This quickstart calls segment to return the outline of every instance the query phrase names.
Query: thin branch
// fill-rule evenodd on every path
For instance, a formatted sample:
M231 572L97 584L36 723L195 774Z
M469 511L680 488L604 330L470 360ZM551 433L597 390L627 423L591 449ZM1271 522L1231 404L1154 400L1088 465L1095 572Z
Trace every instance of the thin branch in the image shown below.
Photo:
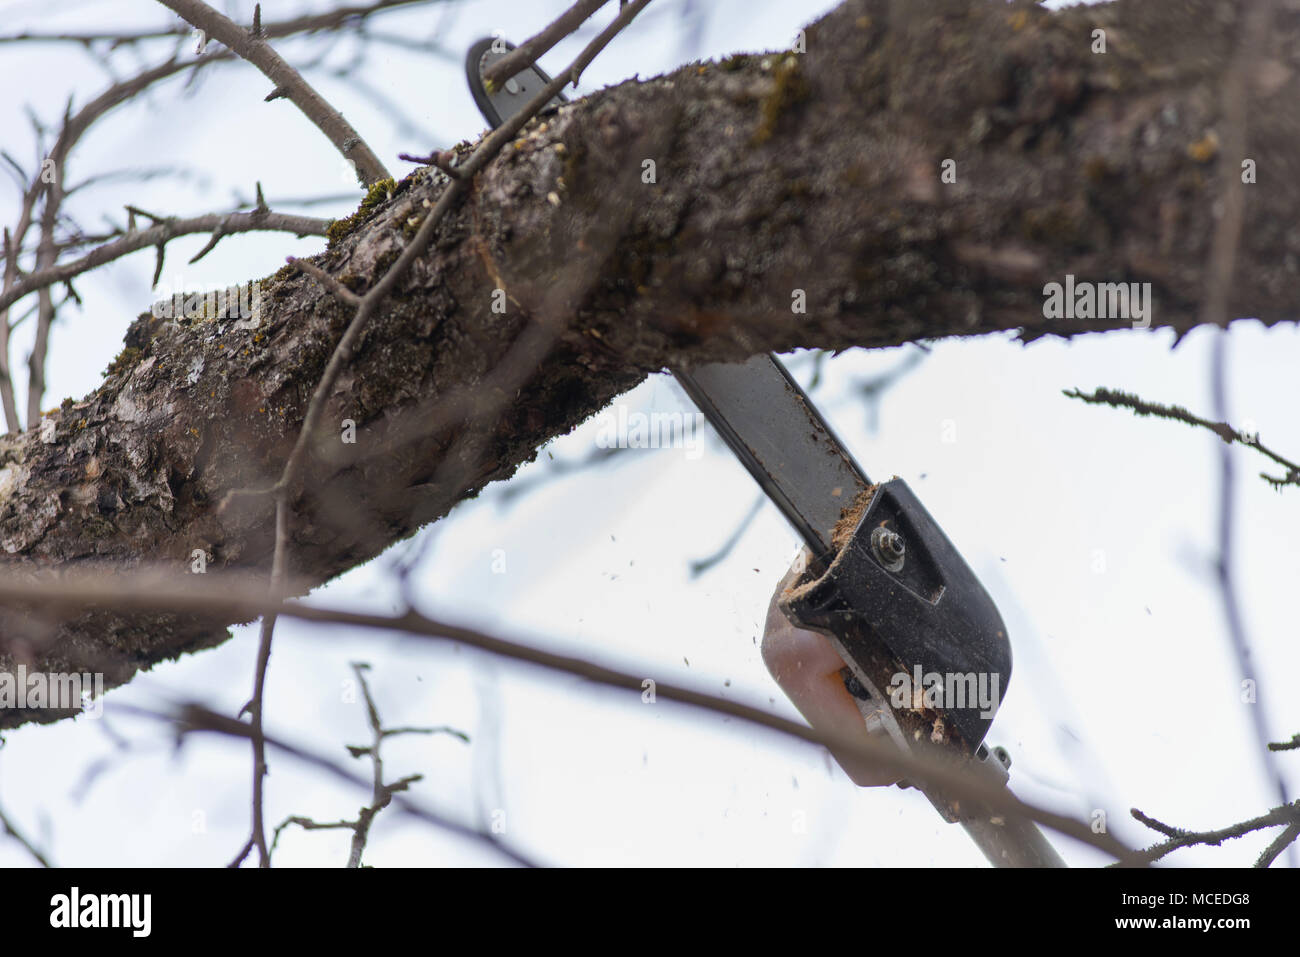
M535 311L535 316L474 390L442 398L435 413L421 423L426 430L435 430L454 423L464 426L453 445L443 453L433 476L421 486L426 490L453 487L467 479L466 471L488 441L499 413L527 383L564 330L568 312L565 303L573 298L566 293L585 263L591 266L600 260L591 251L608 248L608 244L590 235L577 245L589 252L587 256L570 258L565 270L565 282L557 275ZM646 1L623 8L619 16L580 54L565 72L553 80L517 115L497 129L483 145L503 134L502 144L513 137L529 118L552 100L569 80L576 85L582 72L601 49L650 2ZM622 217L615 211L621 191L608 181L602 197L602 214L594 218L605 230L630 216L630 203ZM476 151L465 164L453 167L462 181L469 181L481 167L480 153Z
M0 306L0 404L3 408L7 432L15 432L21 429L21 421L18 413L9 359L10 350L9 346L12 329L9 319L9 306ZM3 232L3 252L5 259L3 290L0 295L6 294L17 283L18 263L18 250L12 239L9 229L5 228Z
M349 868L359 868L371 826L376 815L391 803L394 794L407 789L410 784L423 779L420 775L405 777L391 784L385 783L383 776L383 765L380 750L383 742L387 737L407 733L433 734L433 729L406 728L385 730L364 675L365 666L354 662L353 667L365 699L368 719L374 737L370 747L362 750L351 749L355 758L368 753L372 761L372 804L360 810L354 831L348 863Z
M17 274L16 258L23 245L32 222L36 200L44 194L52 225L58 214L58 201L51 203L60 188L64 163L73 146L93 123L116 106L137 95L154 83L184 69L186 65L174 58L110 87L73 115L66 112L60 133L54 145L44 159L52 162L56 180L49 182L45 163L40 161L21 202L18 222L11 234L11 253L6 266L5 290L7 294ZM38 318L44 329L38 329L37 342L39 349L33 348L32 359L40 358L39 367L30 366L43 391L44 352L54 308L48 301L48 293L41 289ZM37 271L53 266L53 238L43 230L38 251ZM220 58L232 58L232 54L222 53L199 58L192 64L195 70ZM43 134L41 125L33 118L37 129L38 155ZM21 428L16 416L7 423L12 432ZM29 394L29 413L34 404L39 418L39 393L34 402ZM0 322L7 322L7 308L0 306Z
M35 291L70 279L141 249L160 246L180 236L220 231L220 236L257 231L278 231L291 233L297 236L325 235L330 221L324 219L265 211L252 210L247 212L206 214L195 217L177 219L158 217L158 224L147 229L130 231L119 239L96 248L82 258L30 273L20 282L0 294L0 310L6 309L13 303ZM135 214L150 215L132 207L127 207ZM210 249L214 243L209 243L204 252Z
M1292 848L1300 834L1300 821L1290 825L1280 833L1260 855L1254 866L1261 869L1268 868L1284 850Z
M38 288L37 323L32 347L28 361L27 424L29 428L40 420L45 387L45 365L51 327L57 312L48 285ZM37 273L52 268L56 260L55 233L59 208L63 198L62 187L67 154L62 135L47 160L51 165L52 175L46 185L43 198L40 237L35 265ZM71 114L70 108L65 112L64 123L65 129ZM45 181L43 169L40 180Z
M517 475L508 483L500 485L495 491L495 500L504 507L539 488L552 486L558 478L595 469L617 460L614 464L630 462L634 457L627 453L638 451L616 446L601 447L597 445L579 459L556 459L550 451L539 472L529 475Z
M1300 805L1289 804L1273 808L1264 815L1219 829L1196 832L1173 827L1152 818L1134 807L1130 812L1134 819L1167 837L1166 841L1154 845L1136 854L1142 863L1153 863L1175 850L1196 845L1221 845L1224 841L1241 837L1265 828L1300 823Z
M269 852L274 853L281 835L286 828L292 825L298 826L305 830L354 829L355 822L349 821L325 822L318 822L313 819L296 815L291 815L274 828Z
M264 694L273 634L277 616L273 613L262 616L253 694L239 714L250 713L250 731L254 762L252 788L252 823L249 844L245 844L245 854L250 847L256 847L259 854L259 868L270 868L270 854L266 843L264 817L264 785L267 769L265 752L266 740L264 733ZM284 586L288 576L287 549L289 514L287 495L282 491L277 498L274 554L270 586L272 593ZM237 857L232 866L236 866L243 857Z
M175 724L180 737L197 732L213 733L248 740L254 736L251 727L242 721L213 711L198 703L183 703L171 714L125 704L117 707L119 712ZM401 811L438 828L487 844L517 864L535 868L535 863L494 834L463 825L396 793L391 800ZM355 775L327 758L278 738L261 734L264 743L288 755L320 769L339 779L364 789L370 787L370 782Z
M41 241L38 249L36 271L41 272L55 267L56 251L53 230L58 218L64 164L73 145L93 122L109 110L143 91L155 82L186 69L195 71L216 60L234 58L234 53L223 51L204 55L192 60L182 60L177 56L128 80L116 83L75 114L65 113L63 127L56 142L46 158L53 163L53 183L44 169L35 174L23 201L18 226L12 232L13 251L21 250L31 219L31 212L36 198L43 194L45 198ZM57 310L47 291L40 287L36 335L29 360L28 425L40 418L40 404L44 390L44 371L50 326ZM283 64L263 41L248 39L248 44ZM329 126L345 132L351 130L341 116L326 117ZM247 40L247 33L214 11L210 12ZM6 417L11 431L19 427L15 407L13 418ZM7 321L6 311L0 306L0 321ZM12 277L7 277L5 293L9 294ZM159 272L164 248L159 245ZM294 22L301 29L306 21L300 18ZM207 9L200 3L187 4L187 5ZM358 164L365 157L358 151ZM383 170L376 158L376 169ZM237 45L227 43L237 52ZM328 21L341 24L345 20ZM368 151L362 143L360 150Z
M336 380L350 361L365 325L417 258L423 255L441 221L468 188L468 183L530 119L548 104L570 75L575 83L582 70L651 0L638 0L624 9L611 25L587 46L565 75L545 86L520 112L487 136L460 169L463 178L451 180L406 248L375 286L365 294L326 366L308 404L301 429L275 488L276 529L270 586L271 594L281 594L288 572L289 518L291 499ZM258 849L261 867L270 866L263 819L264 780L266 768L261 734L265 683L275 623L274 614L263 618L253 694L245 708L250 713L254 753L253 820L252 845Z
M1262 676L1256 675L1252 647L1236 585L1234 566L1235 496L1235 464L1229 444L1219 445L1219 477L1217 535L1218 555L1215 568L1229 642L1242 682L1251 681L1255 686L1255 693L1247 707L1255 737L1255 748L1265 777L1271 783L1281 806L1289 802L1285 778L1276 758L1269 750L1270 737L1263 700ZM1227 332L1221 331L1216 334L1211 359L1211 389L1215 415L1227 418ZM1291 851L1292 864L1297 863Z
M1256 0L1244 8L1244 21L1231 65L1221 90L1220 119L1224 132L1219 158L1219 198L1222 203L1222 215L1213 237L1206 270L1206 293L1200 318L1202 322L1226 327L1230 319L1228 305L1244 221L1245 191L1239 164L1247 154L1250 75L1265 55L1273 15L1272 0Z
M308 261L290 256L285 258L289 264L320 282L327 290L344 304L355 308L360 305L362 298L350 290L326 271Z
M391 177L383 164L351 125L266 42L200 0L160 0L163 4L210 37L217 40L263 72L274 85L274 92L289 98L355 167L361 180L368 186Z
M496 90L504 81L531 65L559 42L571 34L598 10L606 4L607 0L579 0L572 7L540 32L527 40L483 71L483 80L489 92Z
M713 554L703 558L691 560L689 564L690 578L695 579L727 558L732 552L754 520L760 513L767 500L765 495L760 494L756 497L748 510L738 523L729 536Z
M270 39L283 38L300 33L311 33L333 30L346 25L352 21L396 8L447 2L447 0L379 0L371 4L342 6L322 13L306 15L270 24L262 24L260 36ZM127 33L53 33L45 34L28 32L0 37L0 43L74 43L88 47L105 42L111 50L124 45L138 43L153 39L186 38L193 32L187 28L170 27L163 29L135 31Z
M45 868L52 868L53 866L48 858L28 839L16 828L1 807L0 809L0 832L12 839L17 843L41 866Z
M1090 395L1077 390L1062 390L1065 396L1078 399L1090 404L1100 404L1118 408L1129 408L1138 416L1153 416L1182 422L1210 430L1227 444L1237 443L1255 449L1287 470L1285 475L1279 479L1260 472L1261 477L1278 488L1290 484L1300 485L1300 464L1286 458L1263 444L1257 434L1247 434L1237 430L1225 421L1215 422L1195 415L1182 407L1149 402L1129 393L1099 387Z
M352 667L365 699L368 720L372 733L372 743L368 746L348 746L349 753L355 758L370 756L372 764L372 789L371 804L361 808L355 820L321 823L302 816L290 816L275 829L271 846L273 851L284 828L290 825L296 825L306 830L331 829L350 829L353 833L347 868L359 868L371 826L378 813L391 804L394 795L407 790L410 785L422 780L423 776L418 774L406 776L392 783L385 783L383 776L383 764L380 751L384 740L397 735L449 733L468 743L468 735L449 727L435 728L384 728L365 677L369 664L353 663Z
M44 609L59 607L110 609L122 612L167 610L184 613L231 615L230 621L281 616L317 623L395 631L423 639L452 640L498 656L581 677L597 684L643 694L645 677L503 639L474 628L432 619L411 608L393 617L280 600L249 576L208 574L201 582L194 576L133 574L111 577L71 573L56 580L16 580L0 578L0 602L7 604L35 604ZM1109 834L1095 834L1087 823L1023 802L1005 788L972 778L960 768L936 762L932 756L904 753L889 741L824 732L737 701L664 682L656 682L655 696L733 718L881 766L916 784L937 790L1000 815L1035 821L1131 864L1138 854ZM252 727L232 719L222 718L244 729ZM242 729L240 736L250 737L254 732Z

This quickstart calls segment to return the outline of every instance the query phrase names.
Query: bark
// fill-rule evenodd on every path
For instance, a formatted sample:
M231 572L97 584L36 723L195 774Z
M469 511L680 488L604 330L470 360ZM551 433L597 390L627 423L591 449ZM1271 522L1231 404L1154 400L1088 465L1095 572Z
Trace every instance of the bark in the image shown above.
M1203 271L1223 197L1218 163L1254 159L1259 183L1250 184L1229 312L1271 323L1290 316L1300 258L1300 10L1279 1L1268 49L1252 61L1248 89L1249 147L1245 158L1216 155L1226 120L1219 101L1242 15L1231 2L1141 0L1050 13L1030 4L849 1L806 30L806 52L736 57L610 88L538 119L483 173L365 336L354 362L336 386L292 520L291 571L309 588L362 563L532 458L539 445L566 432L648 374L672 366L800 347L890 346L917 339L1020 328L1025 338L1124 327L1127 321L1045 319L1043 284L1066 278L1153 284L1155 325L1190 330L1206 293ZM264 280L257 320L138 318L123 353L97 392L50 412L28 433L0 438L0 538L10 576L57 568L124 570L154 562L184 571L201 548L209 570L268 570L273 544L272 498L245 496L219 507L229 492L273 483L292 446L313 387L350 314L314 281L287 268ZM68 614L11 608L1 623L0 670L104 671L111 686L162 660L225 640L229 620L177 615ZM425 168L370 199L314 261L356 292L364 292L397 256L447 181ZM523 380L499 372L520 364L516 343L542 343ZM58 713L0 711L0 727ZM1107 53L1092 53L1093 29L1106 30ZM940 181L944 159L956 161L956 184ZM356 444L341 441L347 419L356 422ZM806 314L791 311L797 289L806 297Z

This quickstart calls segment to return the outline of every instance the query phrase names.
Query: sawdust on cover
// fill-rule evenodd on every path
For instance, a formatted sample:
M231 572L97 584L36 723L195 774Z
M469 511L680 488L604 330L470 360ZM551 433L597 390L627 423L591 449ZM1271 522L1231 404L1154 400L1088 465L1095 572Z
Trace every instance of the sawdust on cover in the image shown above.
M844 508L832 532L832 565L839 561L847 544L879 487L878 483L867 487L858 494L852 503ZM814 587L818 580L816 576L791 573L789 582L782 592L782 599L788 601L796 600Z
M831 543L833 551L838 554L847 545L858 525L863 514L869 505L879 487L878 483L869 486L861 491L850 505L846 506L833 530Z

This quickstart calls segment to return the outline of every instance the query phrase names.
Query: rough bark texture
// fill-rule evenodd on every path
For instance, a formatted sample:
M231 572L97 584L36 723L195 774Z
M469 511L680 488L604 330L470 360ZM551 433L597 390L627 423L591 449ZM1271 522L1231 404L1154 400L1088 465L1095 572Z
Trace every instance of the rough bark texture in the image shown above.
M887 346L922 338L1021 328L1027 337L1102 329L1128 323L1043 318L1043 283L1066 278L1153 283L1156 325L1190 329L1204 294L1203 269L1221 203L1217 159L1221 88L1238 36L1239 5L1225 0L1137 1L1051 13L1030 5L849 1L806 31L806 53L736 57L610 88L539 119L484 172L365 337L355 361L337 385L292 521L291 569L309 585L324 582L375 555L515 468L649 373L671 366L799 347ZM209 569L267 569L273 547L271 498L241 498L219 510L226 493L275 481L292 446L314 385L349 316L315 281L285 268L264 281L258 321L138 319L123 354L97 392L50 413L30 433L0 438L0 535L10 576L54 568L129 569L151 561L187 570L195 548L207 551ZM1246 220L1230 313L1273 322L1293 316L1300 246L1300 3L1279 1L1269 51L1255 62L1249 86L1249 157L1257 163L1259 184L1246 186ZM112 685L159 661L224 640L229 622L171 616L64 615L12 608L1 622L0 670L105 671ZM362 293L397 256L446 182L427 168L367 202L315 262ZM493 398L493 372L528 328L554 333L532 376ZM57 714L0 712L0 727ZM496 403L502 413L467 425L465 412ZM940 182L943 160L956 160L956 184ZM1106 30L1107 53L1091 52L1094 28ZM356 444L340 441L343 420L356 421ZM792 313L794 290L806 294L807 314ZM506 312L493 312L495 289L505 290ZM457 443L468 427L484 440ZM454 447L466 461L443 462Z

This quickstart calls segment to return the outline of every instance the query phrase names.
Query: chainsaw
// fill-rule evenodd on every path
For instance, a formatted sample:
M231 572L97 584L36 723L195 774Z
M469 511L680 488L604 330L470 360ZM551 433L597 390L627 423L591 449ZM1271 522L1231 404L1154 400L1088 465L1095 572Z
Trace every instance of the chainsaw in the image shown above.
M983 743L1011 676L1012 656L1007 630L991 597L932 516L901 478L873 484L778 357L767 353L739 363L714 363L670 370L679 384L806 545L808 557L801 575L779 597L780 610L796 628L824 635L843 665L835 682L814 686L790 677L798 669L781 667L779 648L764 656L779 683L815 729L819 719L848 698L861 717L859 733L891 743L905 753L942 760L1000 788L1008 782L1010 759L1004 750ZM982 807L952 799L933 787L920 788L948 822L961 822L994 866L1064 867L1063 861L1032 822L1001 817ZM537 65L527 66L490 90L483 72L514 48L508 41L489 37L472 44L465 59L468 84L481 113L494 128L523 108L551 80ZM858 784L909 783L863 770L837 753L836 758ZM552 111L567 102L561 93L542 112Z

